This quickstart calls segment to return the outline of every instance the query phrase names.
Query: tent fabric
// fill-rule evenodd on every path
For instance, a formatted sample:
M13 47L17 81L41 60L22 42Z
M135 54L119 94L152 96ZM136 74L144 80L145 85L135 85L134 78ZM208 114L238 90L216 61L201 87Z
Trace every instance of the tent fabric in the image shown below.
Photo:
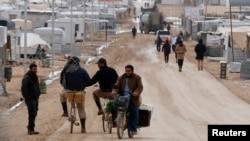
M34 33L27 33L27 47L37 46L38 44L45 45L46 45L50 48L49 44L45 41L42 39L41 39L39 35ZM25 38L25 33L21 33L20 46L20 47L24 47L25 45L24 46Z

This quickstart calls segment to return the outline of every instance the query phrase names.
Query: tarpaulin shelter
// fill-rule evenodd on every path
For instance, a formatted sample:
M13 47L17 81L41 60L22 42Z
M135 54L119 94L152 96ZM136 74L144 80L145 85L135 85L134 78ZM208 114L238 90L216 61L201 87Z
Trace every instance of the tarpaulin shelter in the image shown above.
M27 33L27 39L26 43L27 51L28 54L35 54L36 50L39 44L40 46L41 44L41 47L46 49L46 50L50 48L51 48L49 44L41 38L38 34L32 33ZM21 33L20 39L20 43L21 53L24 53L25 41L25 33Z

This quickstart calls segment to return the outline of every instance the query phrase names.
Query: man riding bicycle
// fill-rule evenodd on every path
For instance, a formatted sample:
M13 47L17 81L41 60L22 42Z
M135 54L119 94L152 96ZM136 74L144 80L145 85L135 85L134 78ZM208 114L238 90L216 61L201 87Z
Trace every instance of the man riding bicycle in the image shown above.
M136 135L137 133L137 128L139 120L139 107L141 103L140 96L143 89L143 85L141 79L141 77L137 74L134 73L134 67L131 65L126 65L125 68L125 73L119 77L115 85L116 89L116 93L114 94L126 95L130 94L131 96L131 97L128 108L129 114L128 131L131 133L129 134ZM116 103L114 103L115 108L116 107Z
M100 100L100 97L104 98L107 97L111 97L112 95L112 85L115 84L118 77L118 75L115 69L112 68L107 66L107 62L106 59L102 58L100 58L97 63L99 68L99 69L96 73L91 79L90 82L85 86L91 86L98 82L99 84L99 89L95 90L93 93L93 97L97 106L99 110L98 111L98 115L100 115L104 114Z
M60 95L63 108L64 112L63 116L68 116L66 98L67 100L67 94L75 93L76 94L82 95L82 98L80 103L77 103L77 107L81 125L81 133L86 133L85 125L86 115L84 102L85 100L85 90L84 92L85 86L88 82L89 83L90 78L89 75L85 69L80 66L80 60L79 58L74 56L75 57L70 58L70 59L65 66L61 74L61 83L65 90L65 92Z

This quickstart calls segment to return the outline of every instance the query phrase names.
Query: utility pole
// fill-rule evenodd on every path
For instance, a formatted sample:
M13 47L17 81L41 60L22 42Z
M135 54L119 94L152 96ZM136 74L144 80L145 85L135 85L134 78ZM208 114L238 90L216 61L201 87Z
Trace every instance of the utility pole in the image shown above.
M25 2L25 6L24 17L24 63L23 61L24 67L24 75L27 71L27 0L23 1Z
M229 4L230 16L230 20L231 34L231 39L230 37L231 41L232 53L232 60L234 63L234 52L233 41L233 37L232 24L232 18L231 5L231 0L229 0Z
M83 28L81 36L82 36L82 45L84 48L84 37L86 32L85 31L85 23L86 9L86 0L83 0Z
M73 26L73 21L72 17L73 19L72 15L73 17L72 8L72 0L71 0L70 4L71 2L70 6L71 8L71 12L70 16L71 14L70 28L71 28L70 33L71 36L70 37L71 40L70 45L70 56L72 56L72 51L73 37L73 30L72 32Z
M52 54L52 65L54 65L54 18L55 20L54 11L54 1L56 0L52 0L52 33L51 40Z
M93 20L93 0L92 0L91 13L91 26L92 24L91 28L92 26L91 35L91 47L93 44L93 26L94 28L93 22L94 18Z

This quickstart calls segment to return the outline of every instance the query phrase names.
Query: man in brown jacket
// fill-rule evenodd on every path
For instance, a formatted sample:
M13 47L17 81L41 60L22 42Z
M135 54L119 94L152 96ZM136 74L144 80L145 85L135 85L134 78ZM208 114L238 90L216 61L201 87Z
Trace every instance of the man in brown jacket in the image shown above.
M180 40L177 45L176 50L177 57L179 69L179 73L180 72L182 71L182 67L183 65L185 52L187 51L185 46L181 40Z
M134 73L134 67L131 65L126 65L125 68L125 73L119 77L116 83L117 93L121 95L126 95L130 94L131 95L131 99L128 108L130 114L129 115L128 131L133 135L136 135L137 133L137 128L139 117L139 107L141 103L140 96L143 89L141 78L139 75Z

